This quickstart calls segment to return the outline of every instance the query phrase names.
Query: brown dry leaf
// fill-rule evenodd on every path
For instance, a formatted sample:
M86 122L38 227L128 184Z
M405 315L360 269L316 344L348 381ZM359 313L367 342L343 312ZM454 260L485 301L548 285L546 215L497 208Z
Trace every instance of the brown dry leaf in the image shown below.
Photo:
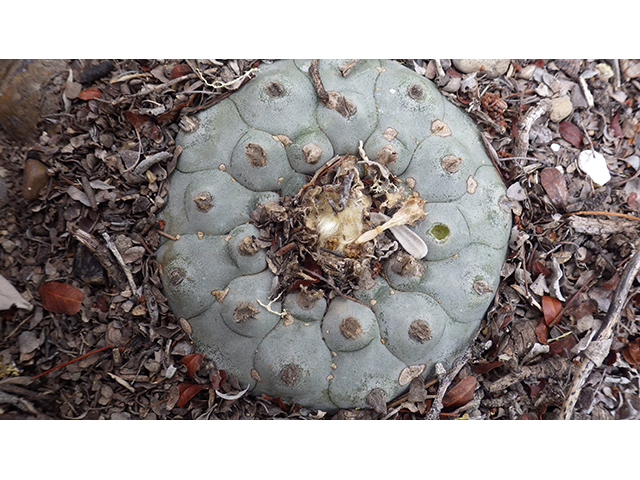
M192 71L190 66L186 64L179 64L175 66L171 69L170 76L173 79L178 78L184 75L188 74Z
M568 200L568 191L566 181L563 174L556 168L552 167L547 167L540 171L540 180L541 184L545 190L554 206L562 210L565 208Z
M204 386L199 384L183 383L178 385L179 394L179 398L176 405L181 408L185 406L197 393L204 389Z
M622 355L627 363L633 366L640 364L640 346L637 341L633 341L623 348Z
M574 124L570 122L566 121L559 122L559 130L562 138L572 144L576 148L580 148L582 144L583 134L582 130Z
M480 375L487 373L492 370L502 365L504 363L501 361L493 361L491 362L485 362L473 365L472 369L473 373Z
M77 98L87 101L90 100L97 98L101 98L101 92L99 88L95 87L90 87L90 88L83 90L78 94Z
M45 282L39 287L38 291L41 297L43 308L51 312L73 315L79 312L81 308L84 295L79 289L68 284L59 282Z
M477 379L471 375L464 378L448 391L445 395L442 402L445 408L457 408L467 404L473 399L473 394L477 385Z
M195 374L201 365L204 358L204 354L200 353L196 353L187 355L181 359L179 363L187 367L187 373L189 377L193 378Z
M538 323L535 328L535 332L538 342L543 345L547 345L548 333L548 329L545 323L544 317L541 317Z
M542 296L542 301L541 301L545 324L550 326L550 324L562 310L563 307L561 302L557 299L549 296Z

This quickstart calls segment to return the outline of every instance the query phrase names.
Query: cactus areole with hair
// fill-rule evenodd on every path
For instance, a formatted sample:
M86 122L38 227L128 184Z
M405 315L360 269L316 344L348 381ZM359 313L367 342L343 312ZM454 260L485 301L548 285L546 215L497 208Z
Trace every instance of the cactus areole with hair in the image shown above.
M168 204L162 215L166 232L180 238L163 242L157 253L168 302L174 313L190 322L196 347L253 394L263 394L333 413L340 408L368 408L403 393L414 378L431 376L438 361L448 368L472 341L497 287L511 226L510 212L500 207L506 190L484 149L477 126L460 109L449 103L430 81L394 61L294 60L262 65L256 76L235 93L199 115L197 128L177 138L184 149L171 179Z

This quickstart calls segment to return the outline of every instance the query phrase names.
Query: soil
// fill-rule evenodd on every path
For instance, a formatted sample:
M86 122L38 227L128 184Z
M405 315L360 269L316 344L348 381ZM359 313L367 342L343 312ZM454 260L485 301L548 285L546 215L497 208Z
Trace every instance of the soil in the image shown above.
M558 419L640 419L640 287L633 259L638 247L640 177L640 63L627 60L511 60L506 71L483 69L474 74L461 73L450 60L398 60L433 80L450 101L467 110L483 131L489 153L509 190L504 204L513 211L514 225L500 286L473 345L452 370L426 383L415 378L407 394L386 403L371 398L371 410L343 410L332 416L273 398L248 396L234 380L193 348L189 323L172 315L163 295L154 253L164 232L157 216L165 204L169 177L181 150L174 140L179 130L192 128L195 114L242 87L261 60L194 61L188 60L70 60L38 79L46 92L48 109L35 126L1 123L0 144L0 272L33 307L31 311L14 307L0 311L0 419L329 419ZM602 153L611 180L603 180L578 158L585 149ZM0 92L13 74L0 70ZM590 367L579 384L580 369L591 362ZM38 108L40 103L24 103L23 109Z

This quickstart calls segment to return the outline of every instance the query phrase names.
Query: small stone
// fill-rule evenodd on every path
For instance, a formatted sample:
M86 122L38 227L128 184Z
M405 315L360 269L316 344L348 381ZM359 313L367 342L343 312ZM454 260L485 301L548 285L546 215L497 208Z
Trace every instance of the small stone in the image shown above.
M30 200L37 199L42 188L46 186L48 182L48 175L46 167L43 163L35 159L28 159L25 164L23 186L23 195L25 199Z
M573 110L573 106L571 100L568 95L563 96L551 99L552 109L550 115L550 120L554 122L559 122L566 118L571 114Z
M456 69L463 73L470 73L483 70L489 78L495 78L506 73L511 63L510 59L452 59L452 62Z

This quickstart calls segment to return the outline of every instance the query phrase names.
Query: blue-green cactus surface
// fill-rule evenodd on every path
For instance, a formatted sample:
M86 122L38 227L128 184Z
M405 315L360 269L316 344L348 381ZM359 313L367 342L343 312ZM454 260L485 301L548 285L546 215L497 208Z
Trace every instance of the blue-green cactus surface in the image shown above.
M189 320L197 347L216 363L217 368L233 373L243 387L248 386L252 394L265 394L330 412L340 408L368 407L367 398L374 389L380 389L388 400L405 391L414 376L432 376L436 361L448 366L472 340L494 295L505 254L511 222L510 214L498 205L506 190L485 151L476 126L461 110L449 103L430 81L398 63L384 60L360 61L345 77L339 68L346 60L321 60L317 69L325 91L346 100L341 111L320 100L310 70L311 61L295 60L262 65L258 74L237 92L199 115L199 128L177 138L184 149L171 179L168 204L162 215L168 233L181 236L178 241L166 241L157 251L167 298L174 313ZM303 302L301 290L288 291L276 300L268 298L275 282L264 249L246 247L247 239L259 237L259 229L250 223L250 214L256 207L283 196L294 196L314 173L337 155L357 155L360 141L369 160L376 160L384 149L394 152L394 161L385 165L410 191L425 200L426 217L410 227L427 245L427 257L415 260L402 251L384 261L370 288L355 289L350 296L319 297Z

